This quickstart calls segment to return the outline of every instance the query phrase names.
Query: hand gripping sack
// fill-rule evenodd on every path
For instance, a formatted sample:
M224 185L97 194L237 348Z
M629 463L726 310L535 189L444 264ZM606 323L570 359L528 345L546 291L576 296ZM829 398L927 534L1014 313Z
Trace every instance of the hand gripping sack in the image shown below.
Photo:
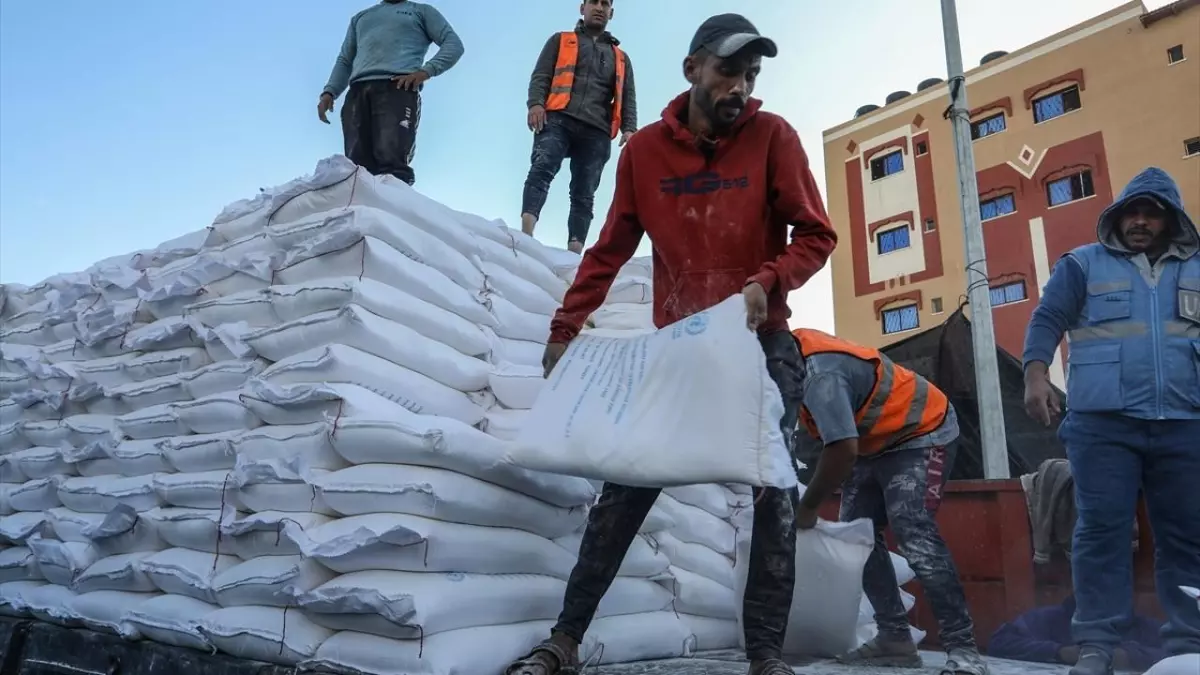
M755 335L747 329L743 296L737 294L718 305L648 335L631 338L601 338L584 335L574 340L552 373L506 460L526 468L636 486L655 487L721 482L788 488L797 483L779 424L784 411L778 388L768 375L765 357Z

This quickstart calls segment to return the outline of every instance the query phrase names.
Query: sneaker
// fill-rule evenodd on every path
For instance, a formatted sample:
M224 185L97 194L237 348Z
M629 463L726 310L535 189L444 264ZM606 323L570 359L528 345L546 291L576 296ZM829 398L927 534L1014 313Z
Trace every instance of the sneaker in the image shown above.
M866 665L880 667L907 668L921 668L923 665L920 654L915 644L910 640L888 640L877 637L856 649L837 657L837 663L849 665Z
M1075 666L1069 671L1069 675L1113 675L1112 657L1105 651L1095 647L1086 646L1081 649L1080 656Z
M977 649L971 648L958 648L949 650L946 665L941 672L941 675L988 675L989 669Z

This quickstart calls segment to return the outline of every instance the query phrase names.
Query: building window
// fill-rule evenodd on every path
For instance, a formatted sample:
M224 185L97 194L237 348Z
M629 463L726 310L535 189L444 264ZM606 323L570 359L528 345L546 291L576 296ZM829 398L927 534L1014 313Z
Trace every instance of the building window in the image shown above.
M1014 195L1010 193L985 200L980 201L980 214L981 220L988 220L1001 217L1016 212Z
M1196 137L1184 141L1185 157L1190 157L1200 155L1200 137Z
M1080 92L1078 86L1071 87L1033 101L1035 123L1044 122L1081 108Z
M1048 204L1052 207L1083 199L1095 195L1091 170L1086 170L1052 181L1046 185Z
M920 156L928 153L928 147L926 142L922 141L916 144L916 155Z
M943 301L941 297L937 297L931 299L931 310L932 314L940 314L944 312L943 305Z
M1004 111L988 117L971 123L971 136L972 140L977 140L1006 130L1006 119Z
M919 313L916 304L902 307L884 310L882 314L882 329L884 334L892 334L917 329L919 325Z
M924 221L924 232L928 233L936 231L936 224L933 218L926 218Z
M877 233L878 251L879 254L885 254L910 247L909 227L906 225L900 227Z
M886 155L872 159L870 163L872 181L878 180L902 171L904 167L902 151L896 151Z
M1182 44L1168 48L1167 53L1169 64L1174 64L1185 60L1183 46Z
M1023 301L1027 299L1025 285L1025 281L1017 281L990 288L990 300L993 307L1015 303Z

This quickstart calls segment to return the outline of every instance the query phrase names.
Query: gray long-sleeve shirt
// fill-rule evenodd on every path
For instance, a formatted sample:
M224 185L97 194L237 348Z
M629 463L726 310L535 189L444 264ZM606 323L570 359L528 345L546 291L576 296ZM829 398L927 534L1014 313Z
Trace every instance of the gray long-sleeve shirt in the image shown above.
M386 79L423 70L435 78L455 65L464 52L463 44L451 26L437 9L429 5L411 0L392 2L384 0L378 4L360 12L351 19L344 41L324 91L337 98L350 84L360 81ZM431 43L440 46L433 58L424 61Z
M579 38L579 49L570 101L563 113L606 132L611 131L612 109L616 78L614 48L620 42L607 31L595 39L584 33L581 22L575 27ZM555 32L546 42L538 58L530 80L527 107L546 104L558 57L560 34ZM625 68L620 131L637 131L637 108L633 69L628 54L623 52Z

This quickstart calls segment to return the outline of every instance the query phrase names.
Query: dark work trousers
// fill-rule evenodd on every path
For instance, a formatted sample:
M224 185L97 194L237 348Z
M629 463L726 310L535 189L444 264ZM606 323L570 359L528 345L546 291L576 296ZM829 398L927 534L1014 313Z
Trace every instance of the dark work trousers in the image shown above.
M787 625L795 580L795 509L798 496L796 490L756 489L749 574L744 599L744 621L747 657L752 660L780 657ZM613 581L629 548L661 491L656 488L638 488L606 483L598 503L590 512L577 563L571 575L564 598L564 607L554 631L580 642L589 627L599 603ZM767 359L768 371L781 390L786 410L781 425L787 443L796 424L800 398L800 355L794 339L786 330L759 337Z
M411 163L415 152L416 138L421 112L420 92L397 88L391 80L370 80L351 84L342 107L341 115L346 157L375 175L390 174L410 185L414 184L415 176Z
M1098 647L1110 652L1117 647L1134 619L1133 586L1133 552L1129 534L1135 521L1139 491L1145 500L1154 538L1156 589L1168 620L1163 632L1163 646L1169 654L1200 653L1200 612L1195 601L1180 590L1180 585L1200 588L1200 420L1143 420L1118 414L1070 412L1066 415L1057 432L1066 447L1074 481L1077 518L1074 533L1071 561L1077 605L1071 628L1077 644Z
M840 519L847 522L860 518L870 518L875 526L875 546L864 569L863 591L875 610L875 619L882 639L905 641L910 639L909 625L885 538L885 529L890 523L901 554L906 558L922 587L939 625L941 643L945 649L974 649L976 645L973 626L962 585L951 555L934 519L942 500L942 492L949 470L944 447L923 448L904 449L858 460L850 477L843 486Z
M568 220L568 242L575 241L585 243L593 217L594 196L600 182L603 170L611 155L612 140L610 133L561 113L550 112L542 131L535 134L531 156L531 166L524 186L522 212L538 218L546 201L550 185L558 173L564 160L569 157L571 177L569 189L570 205Z

